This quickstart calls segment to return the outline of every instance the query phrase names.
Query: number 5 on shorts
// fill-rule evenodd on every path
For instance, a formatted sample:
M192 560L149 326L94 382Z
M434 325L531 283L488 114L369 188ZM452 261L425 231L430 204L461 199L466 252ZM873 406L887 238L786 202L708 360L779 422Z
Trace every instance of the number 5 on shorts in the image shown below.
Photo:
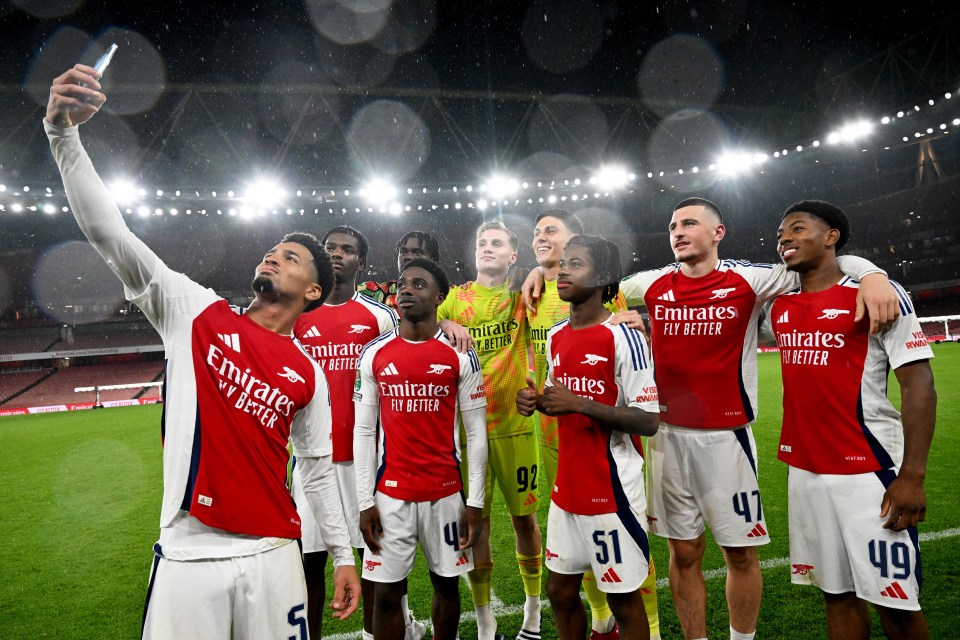
M307 640L308 636L307 620L304 614L305 604L299 604L291 608L287 615L288 622L292 627L296 627L297 631L295 635L288 636L288 640Z

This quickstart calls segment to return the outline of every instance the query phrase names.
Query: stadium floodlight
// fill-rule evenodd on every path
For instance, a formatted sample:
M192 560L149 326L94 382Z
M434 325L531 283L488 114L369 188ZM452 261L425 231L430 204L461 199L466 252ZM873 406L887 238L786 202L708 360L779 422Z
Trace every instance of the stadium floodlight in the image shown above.
M403 206L397 202L393 202L388 209L389 213L395 216L399 216L403 211Z
M630 174L626 168L621 165L602 165L590 179L590 184L595 184L605 191L610 191L619 189L627 185L630 180Z
M873 124L866 120L858 120L858 121L847 124L829 134L827 140L827 144L849 143L853 143L861 140L869 136L873 131Z
M56 208L53 204L47 203L49 204L44 205L43 209L44 213L48 214L52 214L56 213Z
M381 206L394 201L397 195L397 188L387 180L382 178L373 178L366 183L359 191L359 195L372 205Z
M250 206L260 208L273 208L277 206L281 206L287 194L286 191L279 181L274 178L263 176L259 176L249 183L245 189L243 198Z
M486 210L488 206L488 203L486 199L481 199L477 201L476 206L480 211Z
M768 157L764 154L738 151L729 151L724 153L716 160L716 167L718 171L727 176L735 176L743 173L749 170L754 166L765 162Z
M118 205L123 206L131 204L138 200L138 196L142 191L131 181L127 179L119 179L114 181L110 184L109 189L115 201Z
M520 184L517 179L501 174L494 174L485 183L485 189L490 198L496 200L514 195L520 188Z

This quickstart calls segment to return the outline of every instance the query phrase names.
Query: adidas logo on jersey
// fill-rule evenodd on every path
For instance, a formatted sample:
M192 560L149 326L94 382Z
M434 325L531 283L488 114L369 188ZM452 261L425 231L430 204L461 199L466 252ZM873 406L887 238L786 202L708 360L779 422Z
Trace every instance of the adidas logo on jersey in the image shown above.
M206 506L212 506L213 499L211 497L199 494L197 500L199 504Z
M852 312L848 309L844 310L838 309L822 309L822 315L816 319L835 319L841 315L849 314Z
M456 563L456 566L461 566L465 565L469 563L469 559L465 553L462 553Z
M618 583L623 582L619 576L615 571L613 567L610 567L603 575L600 582L609 583Z
M225 343L229 347L233 350L239 353L241 351L240 346L239 335L235 333L233 334L217 334L221 341Z
M767 533L764 527L759 523L747 534L747 538L755 538L767 536Z
M347 333L352 334L359 334L370 329L370 327L366 325L356 324L351 324L351 330Z
M595 365L601 362L607 362L608 358L593 354L585 354L585 360L580 363L583 364Z
M529 506L537 502L537 495L532 492L530 492L522 506Z
M398 371L395 365L391 361L382 371L381 369L380 375L383 376L394 375L398 375Z
M557 355L555 355L551 363L553 367L557 367L560 366L560 358L558 353Z
M671 290L670 290L656 299L660 300L673 302L677 301L675 299L674 292Z
M781 324L789 322L788 311L786 311L778 318L777 322Z
M292 382L297 383L295 382L305 383L305 379L302 377L295 371L284 365L284 372L276 374Z
M302 337L307 338L311 338L320 337L321 335L320 331L318 330L316 326L311 326L310 329L305 332Z
M910 598L899 584L898 582L895 582L879 593L881 596L904 600L909 600Z
M735 291L735 288L721 288L723 289L713 290L712 292L713 296L709 299L717 299L726 298L730 292Z

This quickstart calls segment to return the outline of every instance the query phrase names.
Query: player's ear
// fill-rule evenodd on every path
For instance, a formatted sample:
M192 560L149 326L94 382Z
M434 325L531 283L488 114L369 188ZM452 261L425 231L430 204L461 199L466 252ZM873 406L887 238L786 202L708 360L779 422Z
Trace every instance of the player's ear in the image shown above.
M829 229L825 235L825 247L829 248L833 247L834 249L840 237L840 231L836 229Z
M317 283L311 283L308 287L304 294L305 301L307 306L320 299L323 293L322 287Z
M725 236L725 226L722 222L716 226L714 238L716 242L720 242Z

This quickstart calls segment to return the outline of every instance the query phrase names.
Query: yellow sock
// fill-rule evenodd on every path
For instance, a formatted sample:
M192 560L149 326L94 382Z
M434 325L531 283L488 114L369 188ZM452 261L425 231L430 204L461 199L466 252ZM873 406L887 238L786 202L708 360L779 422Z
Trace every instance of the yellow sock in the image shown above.
M598 622L602 622L611 618L612 613L608 605L606 595L597 587L595 576L591 570L583 574L582 585L589 605L591 610L592 619Z
M493 566L493 562L474 561L474 569L468 573L468 579L470 584L473 603L476 606L486 606L490 604L491 600L491 583Z
M524 587L525 595L533 597L539 597L541 593L541 585L543 570L543 555L539 554L532 556L528 556L516 553L519 571Z
M649 572L647 577L640 587L642 599L648 620L652 637L659 637L660 630L657 597L656 572L652 555L649 560Z

